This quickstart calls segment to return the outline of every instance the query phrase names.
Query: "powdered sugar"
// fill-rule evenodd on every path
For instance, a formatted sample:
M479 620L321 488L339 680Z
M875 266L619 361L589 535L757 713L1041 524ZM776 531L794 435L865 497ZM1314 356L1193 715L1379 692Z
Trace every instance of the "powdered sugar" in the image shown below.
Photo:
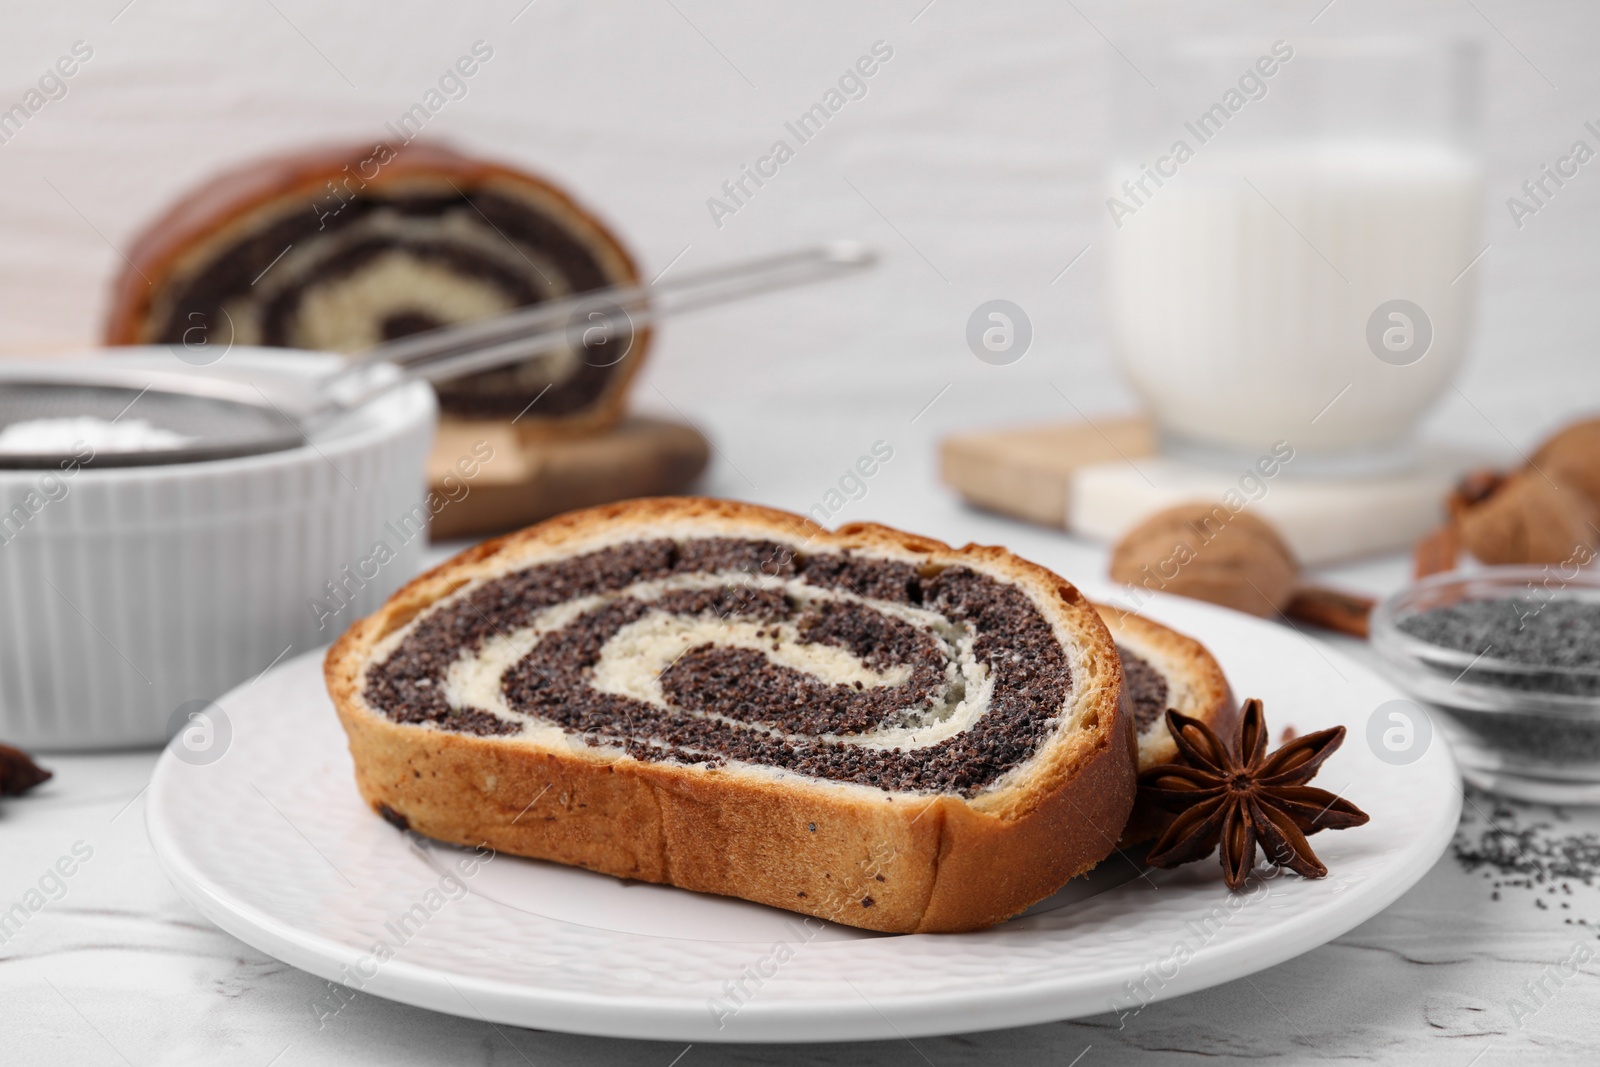
M125 452L178 449L192 443L195 438L156 426L144 419L109 421L94 416L42 418L15 422L0 429L0 453L23 454L43 454L70 453L83 446L94 452Z

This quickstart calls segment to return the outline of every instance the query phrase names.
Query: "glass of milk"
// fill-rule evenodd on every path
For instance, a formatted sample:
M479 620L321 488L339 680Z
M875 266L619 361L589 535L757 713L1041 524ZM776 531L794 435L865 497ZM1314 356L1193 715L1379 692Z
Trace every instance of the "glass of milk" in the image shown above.
M1355 473L1400 468L1412 462L1414 426L1451 382L1463 357L1470 324L1480 236L1481 169L1476 150L1480 58L1470 41L1380 40L1191 41L1132 56L1118 77L1114 160L1107 185L1110 334L1118 364L1152 413L1168 454L1213 461L1252 460L1282 441L1294 447L1297 472Z

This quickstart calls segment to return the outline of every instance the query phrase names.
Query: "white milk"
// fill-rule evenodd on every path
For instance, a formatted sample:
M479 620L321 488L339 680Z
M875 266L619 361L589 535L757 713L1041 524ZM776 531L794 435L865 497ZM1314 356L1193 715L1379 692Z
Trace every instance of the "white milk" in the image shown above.
M1480 174L1472 158L1451 149L1387 143L1324 142L1232 153L1204 147L1129 214L1110 240L1110 331L1120 364L1170 440L1253 455L1282 439L1304 456L1397 452L1423 411L1447 387L1463 355L1475 271L1456 279L1479 252ZM1368 344L1368 321L1379 305L1398 298L1421 306L1434 328L1431 346L1419 361L1401 367L1378 359ZM1139 173L1137 166L1118 166L1114 183ZM1133 201L1119 186L1111 193L1131 205Z

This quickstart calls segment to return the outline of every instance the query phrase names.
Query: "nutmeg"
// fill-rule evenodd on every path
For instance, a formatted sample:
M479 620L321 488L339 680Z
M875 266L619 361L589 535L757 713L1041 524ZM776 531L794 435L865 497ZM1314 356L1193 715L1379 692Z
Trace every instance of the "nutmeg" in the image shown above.
M1559 563L1577 555L1591 554L1600 540L1600 508L1582 492L1559 483L1532 468L1510 474L1479 502L1458 508L1456 517L1462 545L1482 563L1493 564Z
M1191 597L1265 617L1276 617L1296 594L1299 567L1286 543L1268 523L1247 512L1234 512L1224 505L1198 502L1178 505L1154 514L1128 531L1113 549L1110 572L1115 580L1142 588Z
M1572 488L1600 509L1600 419L1590 419L1569 425L1548 439L1536 450L1531 459L1532 467L1558 484Z

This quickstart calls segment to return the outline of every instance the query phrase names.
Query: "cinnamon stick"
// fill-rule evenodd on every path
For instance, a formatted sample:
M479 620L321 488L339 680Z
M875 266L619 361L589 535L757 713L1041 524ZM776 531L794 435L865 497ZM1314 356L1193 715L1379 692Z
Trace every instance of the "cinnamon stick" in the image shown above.
M1322 628L1365 639L1369 632L1369 617L1376 600L1366 596L1320 587L1311 586L1298 589L1284 611L1287 616Z

